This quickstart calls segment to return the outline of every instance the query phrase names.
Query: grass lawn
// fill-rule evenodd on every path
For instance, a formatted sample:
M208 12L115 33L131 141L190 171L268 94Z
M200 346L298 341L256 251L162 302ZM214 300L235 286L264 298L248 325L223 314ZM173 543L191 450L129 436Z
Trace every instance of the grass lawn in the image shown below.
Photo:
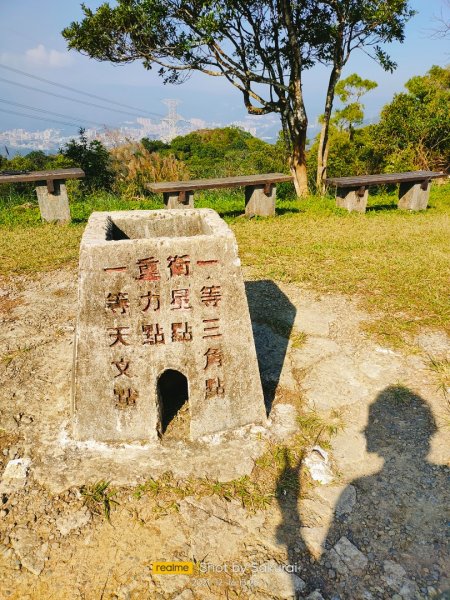
M440 186L433 184L429 209L423 212L409 213L397 210L395 192L370 196L367 214L348 213L335 207L333 198L311 197L300 202L293 198L278 201L276 218L243 219L243 193L238 191L228 192L207 192L196 195L196 206L214 208L226 219L236 234L243 264L253 268L255 276L300 284L321 292L335 292L359 296L365 310L375 311L380 318L367 327L385 343L396 345L423 326L448 330L449 323L450 185ZM73 223L65 226L40 223L38 207L27 198L13 197L0 201L0 274L4 276L50 270L70 263L75 265L78 258L78 244L89 214L95 210L153 209L163 207L159 199L126 200L103 193L71 203Z

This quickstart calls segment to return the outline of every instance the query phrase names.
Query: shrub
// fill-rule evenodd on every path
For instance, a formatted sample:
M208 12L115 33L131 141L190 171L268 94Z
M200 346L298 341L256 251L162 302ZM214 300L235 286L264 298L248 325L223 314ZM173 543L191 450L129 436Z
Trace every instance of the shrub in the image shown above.
M287 172L287 161L279 145L272 145L253 136L249 133L237 127L226 127L224 128L198 130L184 136L178 136L171 141L169 149L163 150L164 154L173 153L176 158L185 162L194 178L202 178L232 176L256 174L275 171Z
M52 155L47 155L41 151L33 151L25 155L16 155L10 159L0 156L0 170L23 171L36 171L63 168L72 166L72 162L67 158L60 154ZM36 201L35 190L35 183L18 183L14 184L0 185L0 199L10 199L15 196L18 201Z
M73 165L83 169L85 175L80 184L81 189L89 192L100 189L107 190L111 190L114 180L114 175L111 169L110 154L104 145L99 140L94 140L89 143L85 135L85 130L81 128L79 131L79 140L71 139L60 151L62 155L71 161Z
M148 151L142 143L134 142L111 149L111 165L115 176L114 191L127 197L136 197L146 193L145 184L151 182L178 180L185 180L189 178L189 171L184 163L178 160L172 155L165 156L155 152Z
M154 152L160 152L161 150L165 150L170 148L170 145L163 142L163 141L155 139L151 139L147 138L143 137L145 138L142 138L141 143L147 151L151 153Z

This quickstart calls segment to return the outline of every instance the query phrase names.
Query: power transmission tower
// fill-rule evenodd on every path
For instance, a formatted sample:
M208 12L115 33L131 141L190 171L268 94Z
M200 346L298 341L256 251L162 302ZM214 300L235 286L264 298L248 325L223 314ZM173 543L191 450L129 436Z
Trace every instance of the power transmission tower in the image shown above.
M179 135L179 131L177 127L177 123L181 120L183 120L181 116L177 112L177 107L180 103L180 100L174 99L165 99L162 101L168 108L168 115L161 120L165 125L166 130L161 137L162 141L166 142L170 142L173 138Z

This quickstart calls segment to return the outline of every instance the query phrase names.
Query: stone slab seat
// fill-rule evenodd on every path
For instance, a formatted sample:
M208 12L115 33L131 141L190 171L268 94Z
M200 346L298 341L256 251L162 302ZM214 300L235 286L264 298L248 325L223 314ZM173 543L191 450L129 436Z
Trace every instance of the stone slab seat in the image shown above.
M42 220L46 222L70 222L71 218L65 180L70 179L84 178L85 174L83 170L79 168L68 168L64 169L60 169L40 171L34 171L17 174L2 174L0 171L0 184L36 182L36 192Z
M146 184L146 188L155 193L163 193L165 208L194 208L194 191L238 187L245 187L245 216L275 216L276 183L293 181L293 176L277 173L268 173L264 174L207 179L153 183Z
M431 180L445 176L444 172L420 171L413 171L409 172L366 175L349 177L327 178L325 184L336 186L336 206L352 211L365 212L367 204L369 186L399 184L399 195L398 208L413 211L426 209L428 204L430 185Z

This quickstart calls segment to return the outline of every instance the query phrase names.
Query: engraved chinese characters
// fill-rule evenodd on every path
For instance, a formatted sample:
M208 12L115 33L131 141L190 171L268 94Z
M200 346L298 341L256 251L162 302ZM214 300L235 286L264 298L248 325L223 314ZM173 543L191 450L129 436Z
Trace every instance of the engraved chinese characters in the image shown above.
M75 438L83 440L93 439L106 442L155 441L166 438L163 417L168 414L171 394L185 393L188 422L188 436L192 439L253 423L263 423L265 419L264 404L245 292L234 235L216 213L209 209L179 209L160 211L130 211L92 214L81 242L80 253L78 318L75 345L73 421Z
M206 356L204 390L205 398L225 394L223 368L223 354L220 344L221 337L219 309L222 298L222 287L218 284L198 285L191 291L189 280L193 274L190 255L169 255L165 262L167 271L165 276L169 281L176 280L178 286L161 290L161 268L159 259L151 257L136 260L138 271L135 280L152 282L152 288L140 295L136 306L131 307L129 293L120 291L106 293L105 308L114 318L114 324L107 328L110 348L132 345L130 335L131 327L127 320L132 308L143 314L143 319L139 326L139 344L151 346L181 342L191 342L195 334L205 340L204 356ZM134 408L140 392L133 387L123 387L117 383L113 390L115 406L120 409ZM195 333L189 319L190 312L193 308L191 301L191 292L197 299L197 304L203 315L200 328ZM123 375L129 377L131 358L125 358L121 355L113 358L112 363L120 373L113 375L117 378ZM199 270L199 280L203 279L201 274L208 272L207 279L213 278L210 267L217 267L221 262L217 259L193 261ZM182 319L171 320L170 328L166 333L158 315L168 310L179 312ZM107 273L127 272L125 267L108 267L103 270Z

